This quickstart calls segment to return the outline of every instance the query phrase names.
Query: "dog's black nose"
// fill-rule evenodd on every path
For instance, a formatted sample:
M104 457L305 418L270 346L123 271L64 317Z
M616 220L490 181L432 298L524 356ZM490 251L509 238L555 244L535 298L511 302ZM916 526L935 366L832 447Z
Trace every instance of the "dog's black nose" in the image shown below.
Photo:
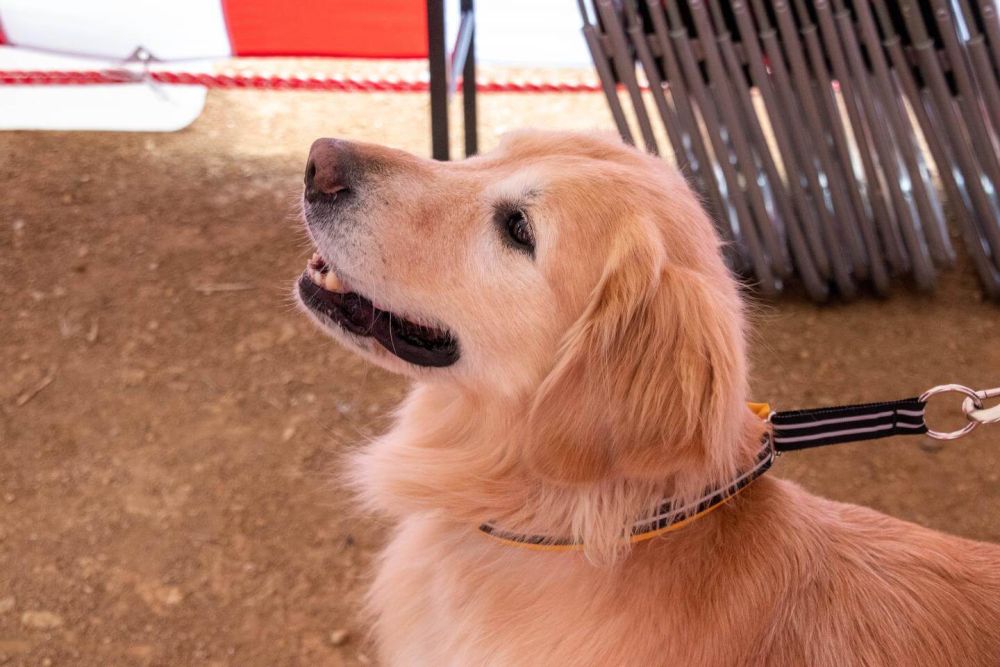
M323 138L315 140L311 147L307 163L304 180L305 186L305 197L308 202L313 203L324 200L332 201L339 192L348 188L343 152L341 142L334 139Z

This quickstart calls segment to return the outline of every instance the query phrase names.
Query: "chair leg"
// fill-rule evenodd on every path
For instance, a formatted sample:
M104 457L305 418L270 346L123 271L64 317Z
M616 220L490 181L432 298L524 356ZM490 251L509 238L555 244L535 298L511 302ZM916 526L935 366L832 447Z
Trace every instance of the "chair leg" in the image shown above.
M469 14L472 22L472 31L463 69L463 81L462 90L464 114L465 151L466 157L474 155L478 152L476 69L475 42L475 15L474 0L461 0L461 7L462 15Z
M432 144L432 155L435 160L449 160L448 97L448 68L444 20L444 0L427 0L428 50L430 77L431 126Z

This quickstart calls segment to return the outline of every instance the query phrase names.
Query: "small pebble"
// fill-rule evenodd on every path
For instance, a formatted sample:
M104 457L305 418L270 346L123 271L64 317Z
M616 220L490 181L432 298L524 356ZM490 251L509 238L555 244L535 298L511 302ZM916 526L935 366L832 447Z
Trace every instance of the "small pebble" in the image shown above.
M347 643L350 638L350 632L346 629L342 628L332 631L329 638L331 644L334 646L341 646Z
M53 629L62 626L63 620L61 616L49 611L25 611L21 617L21 623L26 627L37 629Z

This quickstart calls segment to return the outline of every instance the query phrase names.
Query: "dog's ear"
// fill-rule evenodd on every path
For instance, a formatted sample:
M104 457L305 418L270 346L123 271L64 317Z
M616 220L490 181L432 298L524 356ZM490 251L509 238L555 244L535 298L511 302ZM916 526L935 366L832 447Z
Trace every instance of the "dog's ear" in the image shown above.
M705 272L670 264L661 244L642 240L627 242L611 257L585 311L565 337L557 361L535 395L529 418L532 436L527 457L535 471L546 478L566 483L593 481L615 474L655 480L689 466L725 467L745 424L746 367L742 309L737 287L720 262Z

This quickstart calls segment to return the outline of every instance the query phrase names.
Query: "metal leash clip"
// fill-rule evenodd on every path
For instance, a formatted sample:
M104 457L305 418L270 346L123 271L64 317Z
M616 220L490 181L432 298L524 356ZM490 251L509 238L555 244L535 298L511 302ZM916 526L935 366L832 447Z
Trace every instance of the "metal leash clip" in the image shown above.
M963 410L967 418L974 423L987 424L1000 423L1000 403L991 407L982 407L982 401L994 398L1000 397L1000 387L984 390L976 392L979 402L978 406L972 398L966 398L963 402Z
M981 424L1000 423L1000 404L988 408L984 406L983 400L1000 397L1000 387L977 391L963 385L953 384L935 386L923 393L918 399L925 404L933 396L945 393L960 393L966 397L962 404L962 410L969 422L965 426L957 430L949 432L940 432L928 428L927 435L933 438L941 440L953 440L964 436L976 429Z

